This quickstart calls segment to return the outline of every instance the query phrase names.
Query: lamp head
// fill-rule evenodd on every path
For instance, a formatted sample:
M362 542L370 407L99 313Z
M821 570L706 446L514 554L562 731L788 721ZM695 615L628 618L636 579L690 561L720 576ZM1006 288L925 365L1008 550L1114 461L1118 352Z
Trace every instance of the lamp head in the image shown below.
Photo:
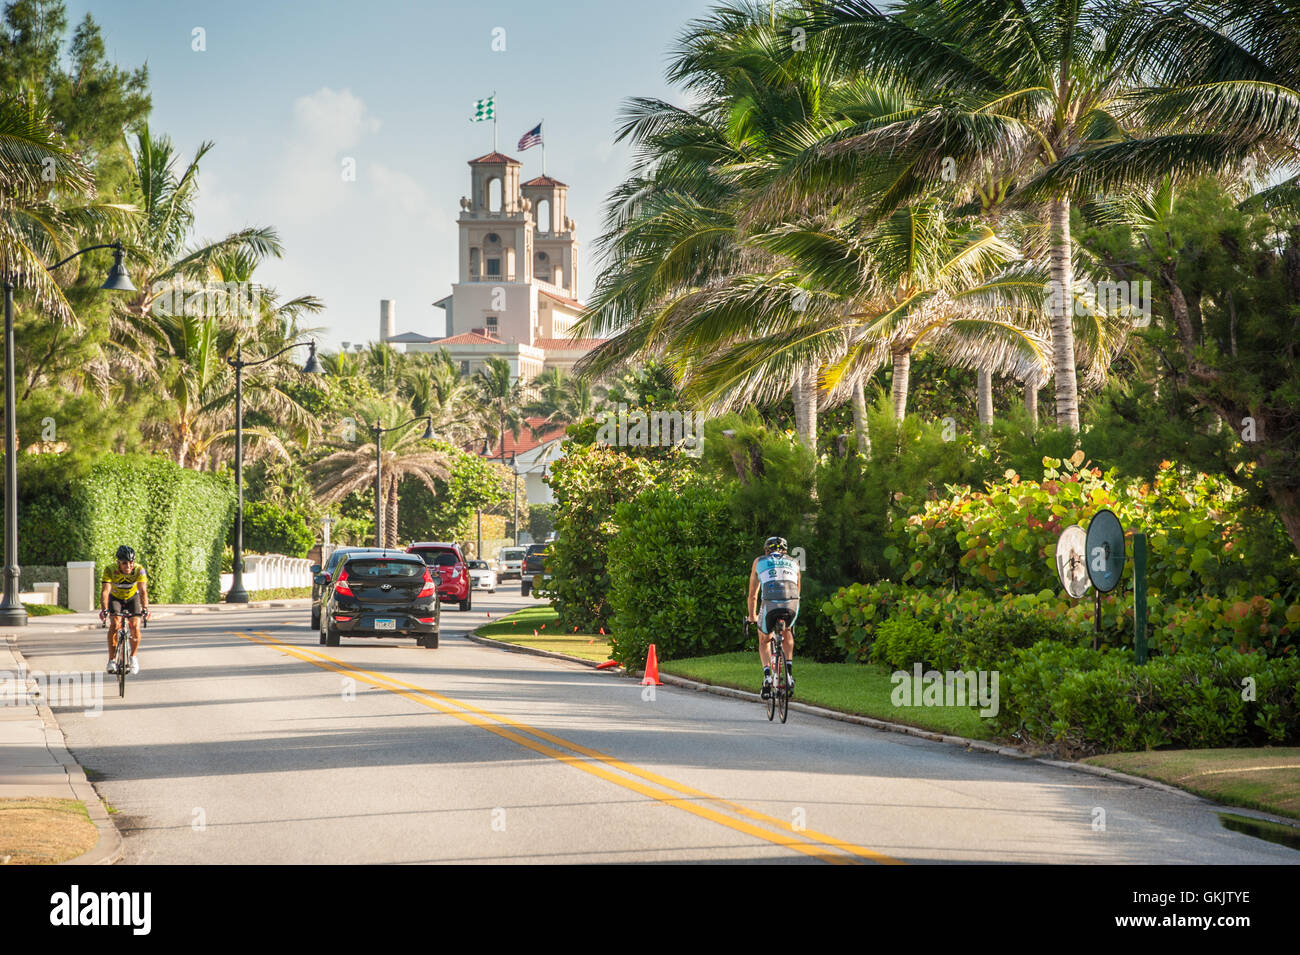
M324 374L325 370L317 358L316 342L313 340L310 345L310 351L308 359L302 369L302 374Z
M137 290L130 279L124 265L124 251L119 241L114 248L114 263L105 282L100 289L133 292Z

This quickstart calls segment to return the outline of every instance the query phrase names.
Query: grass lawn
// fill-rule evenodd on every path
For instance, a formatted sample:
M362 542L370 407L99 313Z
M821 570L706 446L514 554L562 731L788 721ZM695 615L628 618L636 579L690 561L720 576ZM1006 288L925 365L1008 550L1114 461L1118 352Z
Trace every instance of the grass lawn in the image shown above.
M958 707L896 707L890 698L893 690L889 668L878 665L819 663L796 660L796 700L831 709L915 726L936 732L978 739L992 738L986 723L974 709ZM738 652L660 662L662 672L707 683L758 692L761 682L761 669L756 652Z
M94 847L98 840L98 831L81 802L70 799L44 798L0 798L0 864L53 864L82 855Z
M1173 785L1225 804L1251 808L1300 819L1300 747L1263 747L1259 748L1151 751L1138 753L1120 753L1091 757L1082 761Z
M561 633L557 630L557 612L545 603L534 607L526 608L478 628L475 633L480 636L530 648L557 652L599 662L609 659L609 642L607 637L587 634Z
M23 607L27 610L29 616L38 616L60 614L69 614L73 612L67 608L53 604L33 604L23 603Z

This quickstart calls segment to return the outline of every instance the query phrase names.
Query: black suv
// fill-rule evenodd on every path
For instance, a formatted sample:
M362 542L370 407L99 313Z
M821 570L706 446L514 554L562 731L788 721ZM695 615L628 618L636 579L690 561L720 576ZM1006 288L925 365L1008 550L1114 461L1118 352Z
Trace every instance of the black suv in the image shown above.
M545 558L553 541L528 545L521 568L521 596L528 596L535 585L540 583L548 577L545 566Z

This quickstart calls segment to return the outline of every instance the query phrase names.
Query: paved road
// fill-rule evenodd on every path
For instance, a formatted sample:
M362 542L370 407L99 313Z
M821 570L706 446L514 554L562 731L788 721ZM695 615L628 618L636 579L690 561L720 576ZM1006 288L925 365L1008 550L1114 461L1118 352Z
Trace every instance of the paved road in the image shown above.
M661 686L649 700L639 684L582 667L488 648L463 639L465 629L524 603L518 595L477 596L475 613L445 612L443 647L421 651L410 641L347 641L339 648L320 647L303 610L248 610L157 619L146 632L142 674L129 683L125 701L109 694L97 718L79 708L55 707L71 749L89 772L125 834L127 863L171 863L596 861L955 862L1298 863L1300 852L1224 830L1200 801L1032 763L792 713L790 724L769 723L756 704ZM102 667L102 630L58 634L28 632L20 644L31 665L47 671ZM1104 810L1105 830L1093 829L1098 810Z

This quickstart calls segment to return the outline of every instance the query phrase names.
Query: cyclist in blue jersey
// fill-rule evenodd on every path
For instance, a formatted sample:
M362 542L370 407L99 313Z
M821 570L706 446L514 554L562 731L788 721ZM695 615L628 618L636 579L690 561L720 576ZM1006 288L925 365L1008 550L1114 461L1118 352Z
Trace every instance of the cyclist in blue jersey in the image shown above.
M798 616L801 579L798 563L787 554L788 545L784 538L774 536L768 538L764 546L764 554L752 563L747 600L748 619L756 624L760 633L759 652L763 670L762 698L766 699L770 696L772 684L772 664L768 638L773 626L783 619L787 625L782 649L787 662L788 689L793 696L794 681L791 664L794 644L793 626ZM756 599L760 606L756 611Z

